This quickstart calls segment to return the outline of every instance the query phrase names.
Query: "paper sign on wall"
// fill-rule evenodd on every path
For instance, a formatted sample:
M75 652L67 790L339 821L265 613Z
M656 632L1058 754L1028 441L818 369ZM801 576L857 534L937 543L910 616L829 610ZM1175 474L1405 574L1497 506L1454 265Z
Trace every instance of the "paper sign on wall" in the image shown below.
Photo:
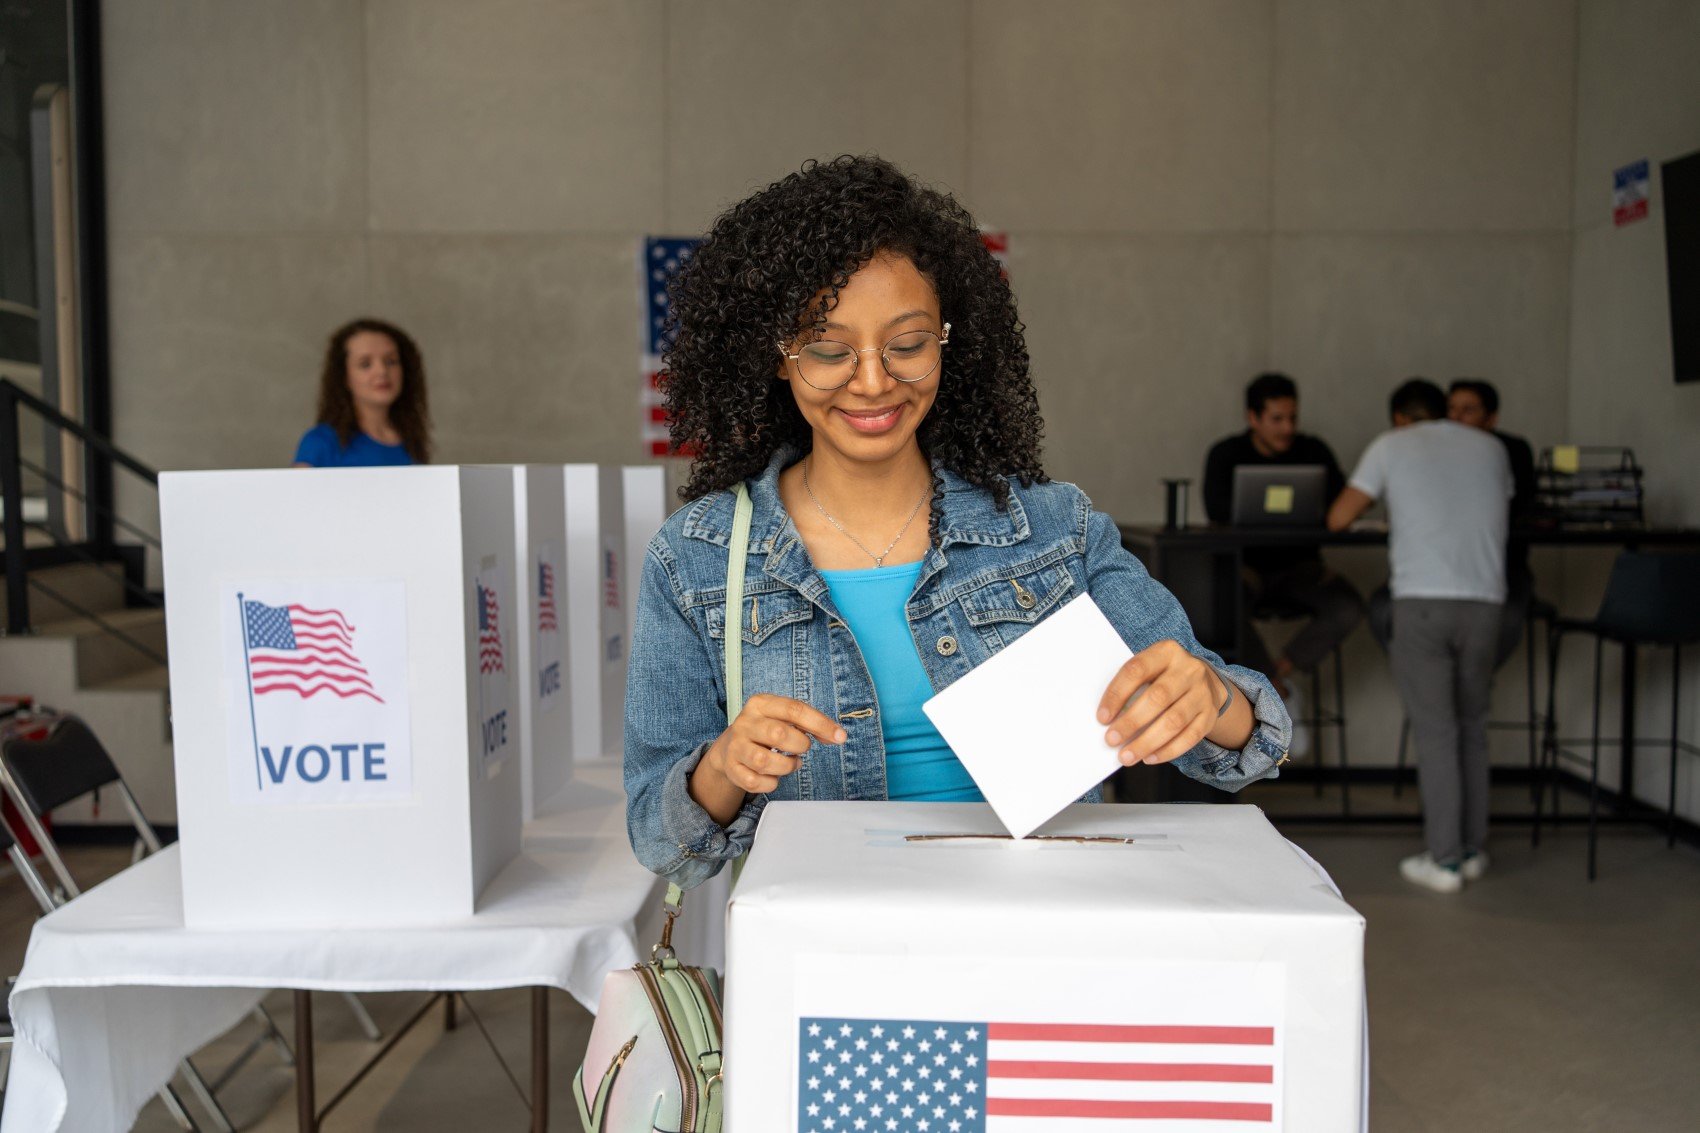
M537 591L537 623L535 629L535 670L534 679L540 712L549 712L562 700L562 644L559 623L559 588L564 578L559 547L551 541L538 544L535 558L533 583Z
M1613 217L1615 226L1622 226L1645 218L1648 214L1650 191L1649 162L1643 159L1615 170L1613 176Z
M390 802L408 799L412 793L405 584L393 579L316 579L312 580L247 580L222 584L229 786L233 803L307 805Z
M479 750L485 767L497 766L510 752L510 728L508 686L508 659L505 644L505 623L512 618L511 605L504 598L500 565L495 556L483 559L475 584L475 599L477 614L477 655L479 678Z
M1119 966L1107 981L1102 961L956 956L837 956L797 957L794 1129L922 1129L972 1131L1076 1128L1071 1119L1096 1119L1080 1127L1184 1129L1191 1133L1282 1129L1285 968L1278 963L1144 963Z

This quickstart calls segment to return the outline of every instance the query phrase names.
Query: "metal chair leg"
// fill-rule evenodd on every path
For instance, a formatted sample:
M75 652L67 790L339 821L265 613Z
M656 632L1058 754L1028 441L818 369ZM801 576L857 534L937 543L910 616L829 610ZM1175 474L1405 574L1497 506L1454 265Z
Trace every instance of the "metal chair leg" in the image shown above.
M1673 848L1675 839L1675 822L1679 741L1679 705L1681 696L1680 669L1681 645L1673 645L1672 666L1672 707L1671 711L1669 785L1667 817L1667 848Z
M198 1070L189 1059L185 1057L179 1065L182 1072L191 1090L213 1119L214 1127L219 1133L235 1133L235 1126Z
M1526 690L1530 787L1530 798L1532 803L1536 800L1538 792L1536 784L1537 744L1536 730L1538 725L1537 703L1534 617L1530 613L1525 619Z
M1603 637L1596 636L1593 697L1593 718L1592 722L1588 838L1588 877L1590 881L1596 880L1597 807L1599 770L1601 689L1601 674L1603 654Z
M1335 710L1334 717L1338 731L1337 739L1340 752L1340 764L1342 776L1342 818L1349 818L1349 767L1344 692L1343 655L1340 647L1337 643L1334 650L1335 675Z
M363 1004L354 993L343 992L342 996L368 1040L374 1042L382 1041L383 1033Z
M1551 789L1555 826L1558 813L1557 783L1555 779L1557 762L1556 707L1556 674L1563 632L1550 625L1547 629L1547 709L1543 723L1540 766L1537 776L1537 788L1531 834L1531 846L1539 848L1545 798Z
M158 1090L157 1095L168 1112L187 1133L200 1133L199 1127L176 1092L169 1084Z
M1311 685L1311 697L1307 718L1311 741L1315 747L1315 767L1316 777L1314 789L1315 796L1319 798L1323 795L1323 779L1325 764L1325 748L1322 738L1322 716L1320 694L1320 663L1310 671Z
M1409 717L1405 716L1402 720L1395 772L1394 793L1395 798L1401 797L1407 764L1407 750L1410 737L1411 725Z

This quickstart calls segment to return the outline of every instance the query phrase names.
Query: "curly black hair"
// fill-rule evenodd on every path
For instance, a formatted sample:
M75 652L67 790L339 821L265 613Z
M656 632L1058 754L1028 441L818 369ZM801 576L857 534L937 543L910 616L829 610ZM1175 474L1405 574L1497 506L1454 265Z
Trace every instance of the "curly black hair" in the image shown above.
M660 377L673 443L696 456L680 496L686 502L758 475L781 446L807 451L812 433L777 371L776 344L819 333L851 275L881 252L908 257L935 289L951 333L936 401L921 425L917 440L929 458L992 495L1000 508L1006 508L1011 474L1025 485L1046 480L1041 464L1042 424L1021 322L1008 284L970 214L950 194L926 187L881 157L845 155L824 163L812 161L724 212L672 282L663 373ZM941 486L934 474L933 536L936 543Z

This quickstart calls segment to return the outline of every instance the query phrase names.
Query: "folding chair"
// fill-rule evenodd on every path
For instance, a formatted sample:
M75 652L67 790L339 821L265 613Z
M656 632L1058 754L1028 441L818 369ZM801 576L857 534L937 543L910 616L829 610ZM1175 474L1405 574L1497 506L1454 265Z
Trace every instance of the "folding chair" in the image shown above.
M17 841L14 832L0 818L0 849L6 853L16 871L44 914L52 912L56 905L48 886ZM10 1067L10 1056L14 1038L8 1007L12 977L8 977L7 995L0 999L0 1101L3 1097ZM173 1118L189 1133L199 1133L199 1128L172 1087L167 1083L157 1094Z

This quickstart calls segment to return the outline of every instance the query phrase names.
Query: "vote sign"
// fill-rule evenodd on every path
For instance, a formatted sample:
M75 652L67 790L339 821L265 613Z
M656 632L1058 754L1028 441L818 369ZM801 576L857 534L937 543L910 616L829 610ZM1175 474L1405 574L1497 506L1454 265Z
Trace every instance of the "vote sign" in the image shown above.
M227 689L227 766L231 801L244 804L297 805L399 802L412 797L412 763L408 687L405 584L397 579L263 579L224 583L221 589L224 623L224 683Z
M553 542L543 542L537 547L533 573L533 584L537 589L534 664L535 695L541 712L551 711L562 698L563 686L562 641L559 620L560 585L564 582L563 561L558 547Z

